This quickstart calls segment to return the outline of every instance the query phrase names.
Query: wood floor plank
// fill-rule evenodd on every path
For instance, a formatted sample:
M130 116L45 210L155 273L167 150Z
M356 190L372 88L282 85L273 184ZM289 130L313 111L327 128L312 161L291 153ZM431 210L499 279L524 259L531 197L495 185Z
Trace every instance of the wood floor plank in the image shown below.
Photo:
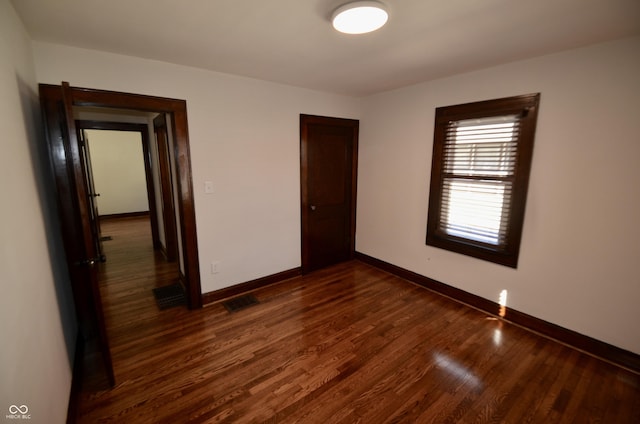
M260 304L230 314L219 302L194 312L181 307L158 310L151 289L176 282L176 263L168 263L152 248L148 217L105 220L102 232L113 237L103 244L108 258L101 271L101 288L117 383L110 391L99 384L99 377L89 371L78 403L79 423L120 422L145 423L396 423L571 423L575 422L640 423L640 376L433 293L356 260L253 291Z

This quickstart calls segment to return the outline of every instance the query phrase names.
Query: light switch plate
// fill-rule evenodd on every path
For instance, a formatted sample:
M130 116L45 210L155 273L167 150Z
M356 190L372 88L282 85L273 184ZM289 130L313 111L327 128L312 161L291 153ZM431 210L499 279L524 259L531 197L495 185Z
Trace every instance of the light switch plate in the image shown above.
M220 267L220 263L219 261L215 261L211 263L211 274L215 274L219 273Z

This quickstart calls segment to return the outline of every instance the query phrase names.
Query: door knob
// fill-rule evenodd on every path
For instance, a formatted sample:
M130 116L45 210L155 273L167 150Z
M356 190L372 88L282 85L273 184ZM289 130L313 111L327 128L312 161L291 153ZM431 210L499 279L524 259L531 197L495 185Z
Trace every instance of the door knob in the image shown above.
M86 266L91 267L95 265L99 260L99 258L92 258L88 259L75 262L75 265L80 266Z
M310 205L310 209L313 211L317 210L316 209L316 206L314 205Z

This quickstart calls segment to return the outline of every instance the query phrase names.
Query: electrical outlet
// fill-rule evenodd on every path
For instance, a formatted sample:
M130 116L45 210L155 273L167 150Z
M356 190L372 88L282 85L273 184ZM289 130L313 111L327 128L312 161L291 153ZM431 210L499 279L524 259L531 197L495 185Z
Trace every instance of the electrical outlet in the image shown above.
M211 274L214 274L219 273L220 263L219 261L215 261L211 263Z

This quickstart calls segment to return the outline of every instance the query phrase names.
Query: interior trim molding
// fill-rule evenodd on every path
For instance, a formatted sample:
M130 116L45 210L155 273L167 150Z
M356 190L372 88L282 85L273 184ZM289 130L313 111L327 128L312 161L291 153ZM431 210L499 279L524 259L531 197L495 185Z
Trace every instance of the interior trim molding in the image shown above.
M385 271L430 290L514 324L533 332L544 336L608 362L638 374L640 374L640 355L579 333L510 308L505 308L505 313L502 318L499 314L501 306L497 303L400 267L357 251L354 257L360 261Z
M261 288L282 282L288 279L302 275L301 267L295 268L242 283L214 291L205 293L202 296L202 301L203 305L211 304L224 299L232 297Z
M179 269L178 272L178 281L184 286L182 287L186 287L187 283L186 275L184 274L182 270Z

